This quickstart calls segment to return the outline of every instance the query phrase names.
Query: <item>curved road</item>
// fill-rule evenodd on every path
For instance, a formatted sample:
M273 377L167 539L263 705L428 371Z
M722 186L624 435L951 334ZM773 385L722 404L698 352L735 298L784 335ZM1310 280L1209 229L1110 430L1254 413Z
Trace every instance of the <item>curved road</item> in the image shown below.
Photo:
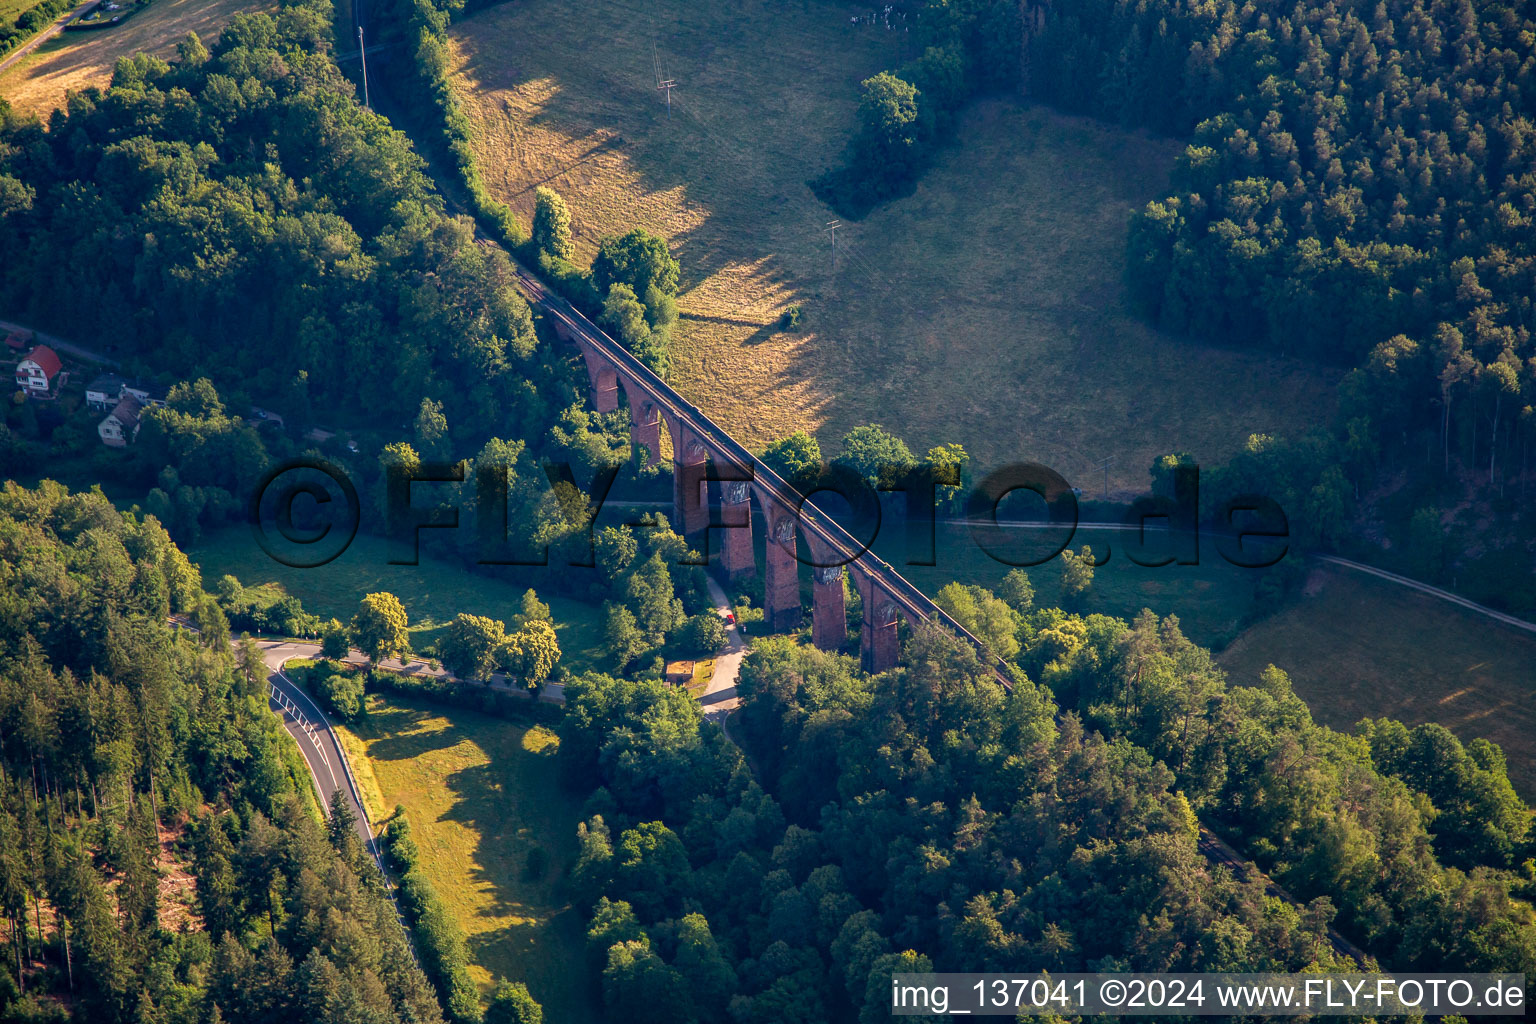
M288 660L299 658L320 658L321 647L318 643L276 638L254 638L269 672L269 707L280 717L304 756L323 807L327 807L334 793L339 790L343 792L356 817L358 834L382 871L381 853L373 833L375 829L361 800L361 795L344 750L340 746L328 717L309 694L286 675L282 667ZM450 673L415 659L390 670L405 675L447 678ZM538 694L539 701L563 703L563 687L559 683L547 683ZM509 685L503 676L494 676L490 682L463 684L484 686L523 696L528 691ZM367 667L366 657L354 649L345 660L354 667Z
M382 872L383 866L378 842L345 754L326 715L306 692L287 677L283 670L284 663L290 659L318 657L320 648L318 644L281 640L256 640L257 646L262 649L264 663L269 670L269 706L282 720L307 763L323 808L327 808L335 792L343 792L353 812L359 837Z
M1525 632L1536 633L1536 624L1487 607L1440 588L1364 564L1330 555L1319 554L1315 556L1319 561L1356 570L1448 602Z

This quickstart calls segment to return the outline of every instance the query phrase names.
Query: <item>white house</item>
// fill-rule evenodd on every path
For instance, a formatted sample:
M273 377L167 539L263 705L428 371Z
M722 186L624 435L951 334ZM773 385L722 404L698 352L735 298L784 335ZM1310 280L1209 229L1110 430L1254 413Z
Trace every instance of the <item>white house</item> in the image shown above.
M16 384L29 394L47 394L58 376L62 368L61 360L51 348L41 345L36 347L19 362L16 368Z
M85 395L87 404L90 408L103 411L114 407L122 396L123 378L115 374L107 373L96 377L87 386Z
M136 438L139 430L141 406L133 396L125 395L99 424L98 432L103 444L114 447L123 447Z

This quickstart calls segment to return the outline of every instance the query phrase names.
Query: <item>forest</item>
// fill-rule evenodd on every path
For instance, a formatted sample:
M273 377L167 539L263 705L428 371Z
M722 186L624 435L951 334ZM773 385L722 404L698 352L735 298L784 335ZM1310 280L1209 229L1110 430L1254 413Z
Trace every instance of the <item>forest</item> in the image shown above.
M703 720L694 698L648 673L567 677L559 747L564 783L588 798L567 889L586 915L591 972L610 1012L646 1021L882 1019L888 970L1007 970L1023 962L1055 970L1292 970L1343 965L1324 931L1331 924L1398 969L1536 969L1529 811L1510 788L1500 751L1483 740L1464 746L1442 728L1368 720L1349 736L1316 725L1280 671L1233 683L1168 619L1145 613L1133 622L1034 606L1029 578L1016 570L999 593L952 586L939 602L1021 667L1012 689L943 630L913 629L901 668L870 676L851 659L776 637L755 641L738 681L745 707L729 733ZM343 806L318 809L303 765L266 705L260 655L250 642L232 644L220 603L153 517L120 513L98 493L9 485L0 494L0 540L5 568L0 665L0 895L7 946L0 1001L9 1020L268 1021L296 1013L313 1022L479 1020L482 1007L463 979L463 939L418 872L407 823L397 814L385 834L424 974ZM683 613L656 571L678 539L657 531L644 549L616 530L600 535L596 549L633 629L675 626ZM1198 815L1302 900L1295 906L1207 861L1196 847ZM502 985L485 1019L538 1020L527 990ZM162 884L180 874L192 883L182 898ZM196 633L168 624L183 613L199 625Z
M541 460L567 461L583 486L598 466L628 462L628 420L589 414L573 359L539 338L504 251L476 239L472 220L450 216L407 137L362 105L330 56L331 5L314 1L284 5L276 15L238 16L211 49L192 35L173 64L144 55L120 61L109 90L86 89L45 124L0 108L0 302L12 315L98 344L133 373L170 384L165 407L146 410L138 439L125 451L106 450L94 435L99 413L11 404L0 427L0 470L22 476L62 462L84 478L116 484L136 498L183 543L245 514L244 501L268 464L322 447L358 477L369 530L385 533L384 474L391 468L465 459L470 481L479 467L507 470L510 517L519 551L560 540L585 521L549 496ZM678 266L658 240L633 231L608 243L592 274L612 310L605 321L662 369ZM325 447L306 435L325 426L363 437L370 457L353 460L338 439ZM255 399L284 418L282 430L258 430L245 413ZM538 225L545 259L560 261L560 231Z
M901 667L878 677L861 672L851 659L772 638L755 642L739 679L745 707L727 732L701 720L694 701L657 683L594 675L570 682L560 755L572 785L590 791L572 894L590 909L589 950L610 1016L643 1021L874 1021L886 1018L888 971L1127 970L1292 970L1343 965L1324 932L1332 922L1396 969L1489 970L1536 964L1536 918L1530 906L1528 811L1510 789L1496 748L1462 745L1442 729L1372 721L1351 737L1317 726L1280 672L1232 685L1169 619L1120 620L1011 606L983 591L974 600L1004 606L1032 676L1010 690L944 631L914 629ZM1196 849L1197 815L1233 839L1304 902L1294 906L1206 861Z
M222 391L256 396L300 425L344 415L350 421L396 424L416 416L423 399L452 402L455 430L484 436L487 427L535 437L572 398L535 336L528 306L512 286L509 264L497 249L476 244L470 221L449 217L405 136L361 106L330 56L331 6L313 2L284 5L277 14L237 16L211 51L193 36L184 41L174 65L146 55L119 61L110 89L79 92L45 124L0 109L0 253L8 269L0 288L5 308L67 336L101 339L115 357L181 381L207 375ZM77 301L80 288L91 289L92 302Z
M381 881L347 820L326 819L297 748L267 707L266 672L254 645L233 646L214 599L203 591L198 573L155 520L122 515L98 492L71 493L54 483L30 491L8 482L0 495L4 607L0 612L0 910L5 920L7 967L0 975L0 1015L15 1021L186 1022L346 1021L429 1022L442 1020L435 992L417 965ZM172 627L171 614L196 613L202 633ZM191 878L190 901L166 884L166 876Z
M817 183L823 197L852 216L911 191L963 103L980 94L1022 92L1063 109L1185 140L1165 194L1134 215L1128 228L1126 286L1142 316L1171 331L1346 368L1334 421L1297 438L1254 437L1246 470L1286 507L1306 517L1308 537L1336 550L1364 553L1434 582L1451 582L1451 557L1431 540L1453 528L1468 540L1458 576L1479 601L1529 613L1529 525L1515 517L1515 490L1526 496L1536 424L1536 59L1536 24L1527 5L1463 0L1279 4L1154 0L1065 0L1045 5L968 0L923 5L916 20L923 56L864 81L845 165ZM1452 508L1470 500L1488 504L1494 525L1460 526ZM1388 536L1390 545L1364 543L1347 528L1357 517Z
M1261 345L1355 368L1343 385L1333 461L1356 483L1370 484L1407 465L1418 476L1503 495L1503 483L1529 474L1528 452L1536 421L1536 350L1532 342L1536 217L1536 23L1521 5L1438 2L1303 5L1292 8L1074 3L1054 7L1036 48L1041 92L1066 107L1191 136L1165 197L1146 206L1130 227L1128 285L1147 316L1172 329L1240 345ZM1398 512L1397 538L1412 538L1410 515L1435 506Z

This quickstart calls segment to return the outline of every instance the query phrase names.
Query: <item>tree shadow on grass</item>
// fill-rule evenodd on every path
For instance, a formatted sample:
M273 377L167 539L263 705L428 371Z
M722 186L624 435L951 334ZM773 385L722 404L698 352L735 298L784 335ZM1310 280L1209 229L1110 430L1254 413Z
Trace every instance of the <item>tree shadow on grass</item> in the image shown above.
M450 799L433 824L452 823L460 830L449 860L438 864L439 869L461 874L473 893L466 896L462 887L445 894L460 917L472 961L495 977L525 982L551 1018L581 1024L602 1020L582 954L585 926L579 911L562 898L562 878L575 852L576 811L571 798L557 788L553 757L557 745L524 725L468 711L394 697L380 703L360 732L368 741L369 758L379 762L418 761L469 743L487 760L482 763L450 767L428 784L446 789ZM540 877L528 875L528 851L537 845L547 854Z
M365 724L356 730L367 742L367 756L374 761L409 761L425 756L435 751L447 749L471 738L465 729L451 720L446 728L426 728L425 723L430 720L441 720L445 717L435 708L406 703L392 697L388 702L377 707L371 712Z
M598 979L588 971L584 954L585 923L578 909L569 906L561 909L547 921L538 925L512 925L472 936L467 943L470 959L500 978L524 982L544 1009L546 1019L578 1024L605 1020L600 1006Z
M607 23L609 39L626 39L624 44L603 44L575 67L535 53L509 63L505 39L517 38L516 50L540 43L545 26L525 24L526 13L497 8L479 13L455 33L461 74L487 96L540 80L552 86L522 121L522 127L548 130L571 141L572 153L518 183L507 198L525 197L533 182L551 182L604 154L623 149L625 171L635 175L643 195L682 190L687 206L706 215L696 226L673 233L672 248L687 269L683 292L743 259L742 234L762 229L761 210L782 210L793 192L812 198L805 183L842 151L844 127L805 129L802 106L821 113L825 94L851 110L858 79L897 59L889 38L862 37L849 53L838 15L817 9L793 10L762 3L731 9L670 5L643 13L611 0L600 0L583 14L587 20ZM627 45L636 28L659 43L662 63L687 79L670 110L658 99L651 48ZM764 32L772 32L780 61L814 69L812 82L802 74L746 73L760 65ZM759 273L762 292L784 291L792 301L802 284L780 265ZM804 232L822 231L821 210L806 206Z
M461 709L443 709L392 698L373 712L361 732L368 742L368 758L379 762L415 761L469 742L483 753L488 762L454 768L431 782L446 787L453 797L447 811L437 820L457 823L477 837L468 864L472 881L489 886L494 902L480 913L486 917L537 917L560 905L559 880L574 849L575 812L557 784L552 756L557 745L523 744L531 727ZM536 879L528 874L528 851L535 846L543 847L547 861Z
M538 882L526 878L527 851L534 845L547 846L554 837L543 836L543 822L527 812L531 794L512 792L508 783L506 766L497 759L488 764L460 768L444 781L456 798L443 819L466 827L478 837L471 860L471 876L476 882L488 884L495 898L491 905L479 911L482 917L535 916L553 900L548 882L556 875L553 867Z

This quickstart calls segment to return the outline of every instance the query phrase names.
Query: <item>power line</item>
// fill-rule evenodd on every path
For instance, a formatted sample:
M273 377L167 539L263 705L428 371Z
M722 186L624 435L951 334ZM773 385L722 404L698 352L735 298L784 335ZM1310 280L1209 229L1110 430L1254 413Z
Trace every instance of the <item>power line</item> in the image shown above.
M362 64L362 76L365 95L365 108L371 109L368 86L366 60L366 50L364 46L364 29L360 24L357 30L357 34L359 49L359 54Z
M675 80L669 77L663 79L660 63L655 44L653 41L653 67L656 75L657 89L666 93L667 103L668 119L671 120L671 91L676 85Z

